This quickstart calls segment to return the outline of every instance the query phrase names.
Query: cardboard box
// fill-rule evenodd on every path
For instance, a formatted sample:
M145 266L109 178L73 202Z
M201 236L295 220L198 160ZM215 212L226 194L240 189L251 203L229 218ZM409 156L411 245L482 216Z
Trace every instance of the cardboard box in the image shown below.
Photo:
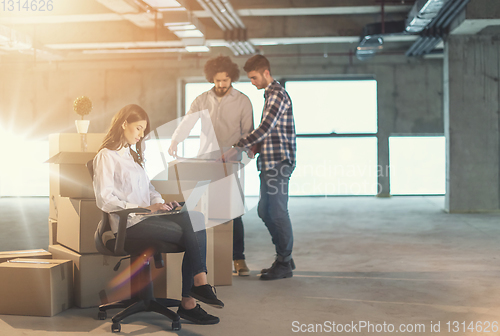
M49 134L49 158L61 152L98 152L99 149L105 137L106 133L89 133L85 134L73 133L59 133L55 134Z
M209 187L209 218L230 220L240 216L244 213L244 172L242 162L224 163L219 163L211 161L199 161L191 160L181 161L175 160L168 163L168 180L179 181L194 181L211 180Z
M52 169L49 169L51 174L50 185L55 187L54 191L58 191L58 196L77 198L94 198L92 179L85 164L94 158L96 154L95 152L60 152L46 161L46 163L54 164L57 166L51 166Z
M225 223L213 226L213 249L214 271L214 286L232 285L232 278L233 262L232 258L233 254L233 222L232 220Z
M233 263L232 259L233 247L233 220L221 224L215 225L211 219L208 224L212 226L207 229L207 257L206 261L207 267L207 279L209 284L216 286L232 285L232 275ZM182 283L181 267L184 253L172 253L166 255L166 282L167 296L170 298L181 299ZM219 223L219 221L214 222Z
M182 202L186 200L194 189L198 181L186 181L164 180L152 180L151 182L157 191L162 194L162 198L167 202L175 201ZM205 217L205 224L209 223L208 222L209 214L208 204L209 198L209 193L208 189L202 196L200 200L194 210L202 213Z
M166 293L168 298L177 299L181 300L182 296L182 274L181 270L184 253L171 253L166 255ZM214 243L213 245L214 230L212 227L207 230L207 257L206 261L207 267L207 280L210 285L215 285L214 277L215 273L214 262Z
M72 263L67 260L43 259L14 259L0 264L0 314L24 315L37 316L53 316L70 307L72 296Z
M43 249L37 249L33 250L28 250L12 251L8 251L0 252L0 264L9 260L21 258L40 259L50 259L52 258L52 254L47 251Z
M102 217L102 211L96 205L95 199L77 199L66 197L59 197L58 216L57 242L73 250L82 254L91 253L98 253L94 241L94 234Z
M49 245L53 245L57 244L57 221L53 219L49 218L48 220L49 232Z
M125 270L127 270L130 263L129 259L122 261L120 269L116 272L113 269L120 257L107 256L99 254L88 254L82 255L61 245L52 245L48 247L54 258L71 260L73 264L74 290L74 299L75 305L81 308L93 307L105 303L130 298L130 287L129 274L120 274Z
M123 260L118 271L112 270L121 257L106 256L99 254L88 254L82 255L63 246L59 245L50 245L49 250L58 258L70 259L73 263L74 285L74 301L76 306L83 308L98 306L104 303L112 302L130 298L131 287L130 280L130 259ZM167 293L166 286L166 267L158 269L155 268L153 260L151 266L155 298L165 298ZM165 253L163 255L164 260L166 260Z

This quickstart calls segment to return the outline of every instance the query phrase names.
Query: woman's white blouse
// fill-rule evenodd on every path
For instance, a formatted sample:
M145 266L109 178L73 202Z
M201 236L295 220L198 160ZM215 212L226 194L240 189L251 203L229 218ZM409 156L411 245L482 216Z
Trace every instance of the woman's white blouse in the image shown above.
M146 207L156 203L164 203L164 201L159 193L153 187L144 169L138 164L134 160L128 148L123 147L119 150L101 149L94 159L94 174L93 183L96 199L97 207L105 212L109 212L129 208ZM119 217L113 213L110 217L110 227L115 234L118 230ZM145 218L141 216L128 215L127 228L136 224Z

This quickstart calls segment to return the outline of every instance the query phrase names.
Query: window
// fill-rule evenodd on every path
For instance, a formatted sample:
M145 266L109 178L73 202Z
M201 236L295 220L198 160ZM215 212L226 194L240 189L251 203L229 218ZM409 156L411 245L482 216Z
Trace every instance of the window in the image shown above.
M291 178L290 185L290 196L321 195L375 195L377 191L377 82L372 79L355 80L283 81L292 100L297 134L297 167ZM260 123L264 101L264 90L258 90L249 82L233 83L233 87L247 95L250 99L254 110L254 123L256 128ZM258 196L260 183L255 161L251 161L245 168L245 196ZM188 83L185 87L185 104L187 113L192 102L197 96L213 87L212 83ZM184 156L195 156L199 145L198 139L201 127L197 125L192 131L184 146Z
M0 196L49 196L49 164L44 163L48 158L49 148L48 141L32 140L26 140L18 136L8 134L0 130L0 132L4 134L0 136L2 143L8 143L8 146L4 146L3 153L4 158L7 158L0 167Z
M445 194L445 163L446 158L445 151L445 136L429 136L409 137L395 136L389 138L390 162L390 176L391 194L396 195L437 194Z
M296 125L297 134L344 134L377 133L377 85L375 80L324 80L322 81L286 81L286 88L292 100Z
M309 81L287 81L285 85L292 101L297 135L297 167L290 181L290 195L377 195L377 84L372 78L365 80L331 80Z

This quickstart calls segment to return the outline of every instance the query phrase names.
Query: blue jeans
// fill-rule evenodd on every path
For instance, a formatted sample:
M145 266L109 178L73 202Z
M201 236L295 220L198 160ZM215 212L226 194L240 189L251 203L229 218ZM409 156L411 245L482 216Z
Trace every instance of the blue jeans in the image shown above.
M234 218L233 221L233 260L236 260L245 259L244 250L244 229L242 220L241 215L240 217Z
M182 213L173 215L150 217L126 229L128 238L143 239L150 239L159 240L170 243L179 244L184 247L185 252L182 264L182 297L189 297L189 294L194 284L194 275L207 271L206 264L206 230L193 231L193 225L198 227L202 224L204 228L204 218L203 214L193 211Z
M294 168L288 161L283 161L273 168L260 172L260 198L258 206L258 215L263 220L271 235L273 244L275 245L277 256L277 260L286 262L290 260L293 246L293 236L292 227L288 211L288 202L289 180Z

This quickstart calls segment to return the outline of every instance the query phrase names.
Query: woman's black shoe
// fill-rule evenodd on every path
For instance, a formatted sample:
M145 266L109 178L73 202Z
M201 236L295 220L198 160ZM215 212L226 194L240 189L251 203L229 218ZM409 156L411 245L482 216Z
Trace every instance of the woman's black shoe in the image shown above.
M208 325L209 324L216 324L220 321L218 317L209 314L204 310L203 310L198 303L195 308L187 310L181 306L179 306L177 313L181 318L188 320L196 324Z
M216 294L212 291L212 286L208 284L200 286L193 286L190 293L190 296L200 301L210 305L217 308L223 308L224 306L223 302L217 298Z

